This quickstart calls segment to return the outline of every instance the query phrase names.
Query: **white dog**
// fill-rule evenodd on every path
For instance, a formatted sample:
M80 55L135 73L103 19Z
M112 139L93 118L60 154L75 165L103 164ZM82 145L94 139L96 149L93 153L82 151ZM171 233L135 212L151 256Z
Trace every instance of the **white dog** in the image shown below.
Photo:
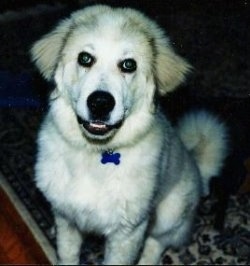
M50 96L50 108L41 128L38 140L39 151L36 166L36 184L50 202L54 210L57 233L58 263L67 264L79 264L80 249L85 233L96 232L106 237L104 264L158 264L163 251L169 247L177 247L184 243L188 237L200 196L207 194L209 179L218 174L226 153L226 134L224 126L212 116L204 112L190 114L184 117L175 131L160 110L157 100L160 96L172 91L183 81L190 68L189 64L175 53L163 31L154 22L137 11L131 9L113 8L106 6L94 6L75 12L67 19L63 21L50 33L37 42L32 49L32 58L44 77L55 82L55 88Z

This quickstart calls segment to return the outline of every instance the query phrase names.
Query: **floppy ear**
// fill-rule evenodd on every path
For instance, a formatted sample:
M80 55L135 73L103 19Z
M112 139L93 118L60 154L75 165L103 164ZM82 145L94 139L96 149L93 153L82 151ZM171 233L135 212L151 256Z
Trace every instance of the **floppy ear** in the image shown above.
M51 80L56 67L58 62L60 53L63 48L71 27L71 21L68 19L63 21L51 32L45 35L42 39L38 41L32 46L31 51L32 61L34 61L39 70L46 80L50 81Z
M156 57L155 76L158 83L158 89L160 94L163 95L167 93L172 91L185 80L186 74L193 68L187 62L178 55L177 55L169 44L167 39L162 38L160 41L156 42Z

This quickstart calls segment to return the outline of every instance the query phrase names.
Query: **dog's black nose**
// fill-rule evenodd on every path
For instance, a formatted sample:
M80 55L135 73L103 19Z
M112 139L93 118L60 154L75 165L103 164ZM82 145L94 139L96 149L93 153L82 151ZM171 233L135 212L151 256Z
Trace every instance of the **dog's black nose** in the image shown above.
M91 114L93 119L101 120L106 118L113 109L115 105L115 100L113 96L108 92L104 91L96 91L89 95L89 96L87 100L87 105Z

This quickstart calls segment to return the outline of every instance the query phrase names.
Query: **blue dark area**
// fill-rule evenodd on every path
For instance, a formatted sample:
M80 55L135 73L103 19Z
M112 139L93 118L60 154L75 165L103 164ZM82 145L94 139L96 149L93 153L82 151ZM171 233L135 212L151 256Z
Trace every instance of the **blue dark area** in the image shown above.
M0 107L38 107L41 105L41 101L38 97L34 92L32 85L32 77L28 72L15 73L5 70L0 70Z

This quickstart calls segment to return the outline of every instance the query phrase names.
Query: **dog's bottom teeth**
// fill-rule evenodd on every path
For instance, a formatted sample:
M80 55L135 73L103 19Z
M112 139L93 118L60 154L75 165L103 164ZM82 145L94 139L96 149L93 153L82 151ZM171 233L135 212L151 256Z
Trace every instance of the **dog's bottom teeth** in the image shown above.
M88 128L87 128L91 133L98 134L104 134L108 132L109 131L109 127L106 124L102 123L89 123Z
M89 127L97 129L106 129L107 127L105 124L101 123L91 123L90 122Z

